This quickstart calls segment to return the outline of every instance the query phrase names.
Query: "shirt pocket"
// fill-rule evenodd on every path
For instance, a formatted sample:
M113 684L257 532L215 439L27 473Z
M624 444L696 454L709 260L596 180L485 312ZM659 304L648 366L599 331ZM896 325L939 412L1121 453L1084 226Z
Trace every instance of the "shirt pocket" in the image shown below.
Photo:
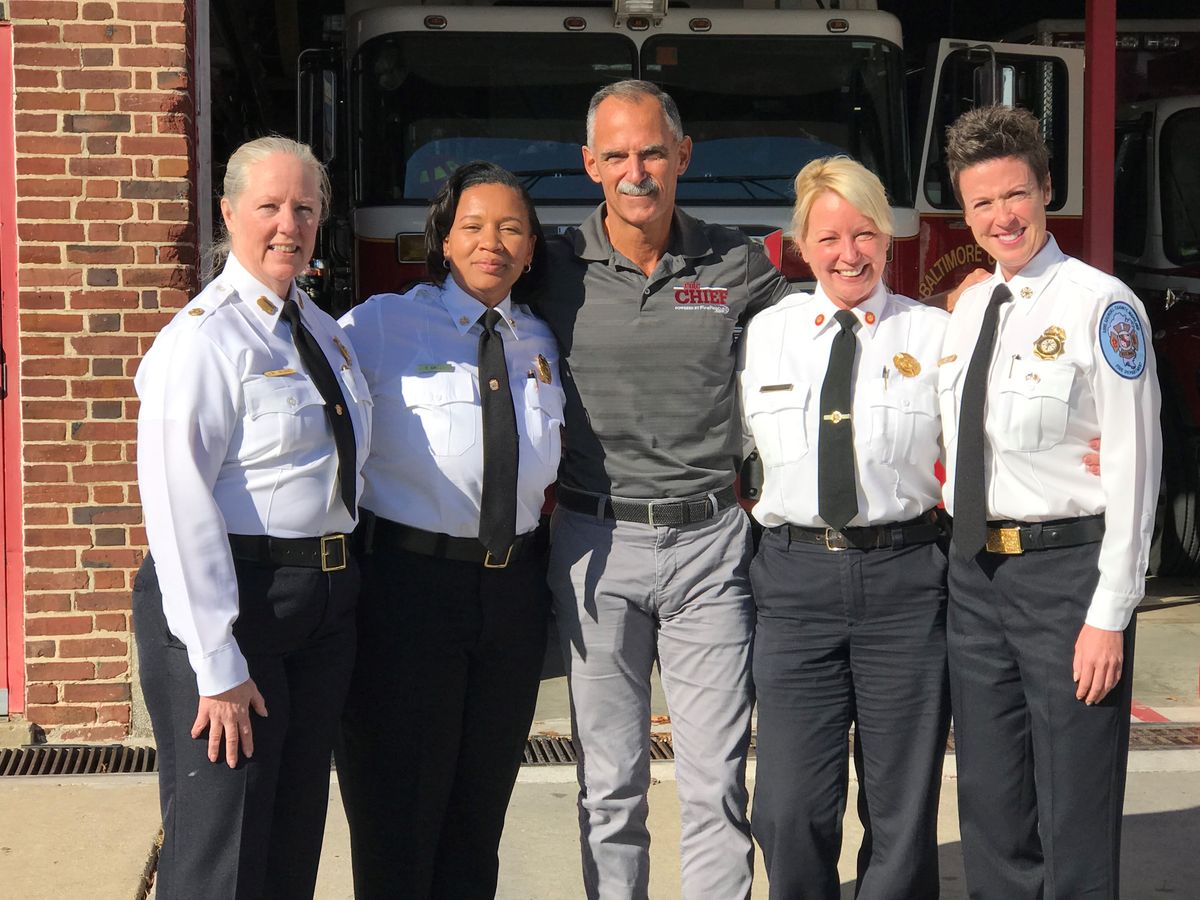
M956 361L942 364L938 369L937 391L940 420L944 443L948 448L952 440L956 439L958 426L961 383L966 367L966 362Z
M937 457L939 428L937 391L929 379L919 381L905 378L892 378L887 382L879 381L869 393L870 427L869 449L871 461L895 464L900 462L917 463L927 460L931 466Z
M564 419L564 393L560 388L542 383L536 378L526 378L524 388L524 413L527 437L541 460L549 466L556 468L561 454L561 431Z
M1007 375L989 395L995 406L988 413L988 436L998 446L1004 449L1023 452L1034 452L1052 448L1064 439L1068 422L1071 391L1076 369L1068 364L1045 361L1015 359Z
M401 390L405 405L417 419L432 452L437 456L459 456L478 443L481 424L480 408L473 377L467 372L450 372L427 375L406 375L401 377Z
M281 454L301 451L306 447L327 440L328 429L324 400L314 383L305 374L297 373L288 376L252 377L243 384L243 400L245 408L242 445L237 454L243 462L260 461L277 457Z
M809 384L793 383L790 390L762 390L754 388L744 394L745 413L756 445L766 465L776 466L800 460L808 453L809 445L806 420L811 390Z

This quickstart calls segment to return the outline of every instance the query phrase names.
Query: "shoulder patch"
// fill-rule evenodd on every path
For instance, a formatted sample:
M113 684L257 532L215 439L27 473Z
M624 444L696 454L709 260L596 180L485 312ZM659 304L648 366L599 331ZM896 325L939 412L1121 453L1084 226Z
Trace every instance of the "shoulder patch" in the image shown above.
M1147 357L1144 332L1138 313L1125 301L1115 301L1106 308L1100 319L1098 339L1105 359L1113 370L1123 378L1132 379L1139 377L1144 370Z

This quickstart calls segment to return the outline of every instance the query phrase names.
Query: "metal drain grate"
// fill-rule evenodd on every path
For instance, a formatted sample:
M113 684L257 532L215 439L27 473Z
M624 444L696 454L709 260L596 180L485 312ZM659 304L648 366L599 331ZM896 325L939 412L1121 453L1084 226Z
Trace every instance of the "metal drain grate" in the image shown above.
M575 764L578 759L572 738L563 736L536 736L528 739L524 750L523 765L556 765ZM650 740L650 760L674 760L670 734L653 734Z
M1130 743L1130 750L1149 750L1190 749L1200 747L1200 724L1172 724L1141 724L1131 726Z
M47 745L0 750L0 776L54 776L91 774L152 773L157 771L156 750L152 747L127 747L119 745L100 746L74 745Z
M157 772L156 750L152 747L65 745L44 745L0 750L0 776L55 776L97 774L143 774ZM1200 749L1200 724L1140 723L1131 725L1130 750ZM526 741L522 764L533 766L574 765L578 759L575 745L569 736L534 736ZM671 734L653 734L650 741L651 760L674 760ZM752 737L749 756L754 757L754 742ZM953 753L952 736L947 748Z

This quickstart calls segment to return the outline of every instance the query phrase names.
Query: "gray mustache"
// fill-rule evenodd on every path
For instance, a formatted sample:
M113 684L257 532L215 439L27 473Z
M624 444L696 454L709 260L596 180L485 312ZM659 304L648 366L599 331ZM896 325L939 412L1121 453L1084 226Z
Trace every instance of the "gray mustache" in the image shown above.
M633 196L646 196L658 191L658 185L651 176L647 175L640 181L636 184L626 180L621 180L617 186L617 192L624 195Z

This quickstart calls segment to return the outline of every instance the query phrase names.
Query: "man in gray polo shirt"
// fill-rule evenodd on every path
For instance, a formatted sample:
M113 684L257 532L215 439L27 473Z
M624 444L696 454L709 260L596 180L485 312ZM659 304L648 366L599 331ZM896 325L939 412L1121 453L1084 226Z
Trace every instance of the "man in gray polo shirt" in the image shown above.
M749 897L753 860L744 779L751 709L750 654L754 617L747 570L751 552L750 528L731 487L743 450L735 377L734 328L788 292L788 285L757 245L735 230L699 222L674 207L677 178L688 166L692 149L673 101L652 84L628 80L601 89L590 102L583 159L590 177L603 187L605 202L579 228L550 243L547 271L531 302L554 330L561 346L567 423L548 571L570 682L581 791L579 801L584 880L589 898L645 898L649 875L647 815L651 667L657 657L671 718L682 819L682 895L688 899Z

